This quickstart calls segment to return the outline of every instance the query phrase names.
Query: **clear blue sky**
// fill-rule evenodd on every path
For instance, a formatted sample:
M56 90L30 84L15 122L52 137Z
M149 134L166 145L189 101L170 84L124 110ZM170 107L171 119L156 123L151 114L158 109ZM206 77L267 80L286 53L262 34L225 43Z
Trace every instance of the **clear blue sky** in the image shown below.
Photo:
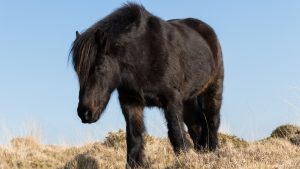
M25 1L0 1L0 127L0 144L12 136L21 136L33 129L39 129L42 139L48 143L64 143L76 144L88 140L103 139L108 131L116 130L120 128L125 129L124 119L121 113L116 93L114 93L103 116L97 123L90 125L81 124L76 112L78 97L78 84L76 76L68 59L70 47L75 37L75 30L82 31L121 5L125 2L120 0L110 1L73 1L69 0L61 1L56 0L48 1L29 0ZM224 100L221 114L222 122L221 129L230 132L246 139L258 139L268 136L275 127L285 123L300 124L300 2L272 0L260 1L244 1L232 0L219 2L215 1L176 0L168 1L155 0L151 1L139 1L152 13L165 19L192 17L198 18L210 24L216 30L222 45L225 64L225 85ZM147 130L151 135L166 136L165 122L162 113L157 109L147 109L145 113Z

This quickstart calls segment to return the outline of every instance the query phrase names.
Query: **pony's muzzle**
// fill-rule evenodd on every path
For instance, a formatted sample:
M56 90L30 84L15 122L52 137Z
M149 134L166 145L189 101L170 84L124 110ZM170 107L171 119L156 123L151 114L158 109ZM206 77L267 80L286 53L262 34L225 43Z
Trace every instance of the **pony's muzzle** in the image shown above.
M95 115L93 114L97 114L95 113L94 113L90 110L80 107L78 107L77 111L78 115L80 118L83 124L84 123L92 123L97 121L97 118L93 116Z
M84 119L87 121L91 121L92 119L93 114L92 113L91 111L86 111L84 114Z

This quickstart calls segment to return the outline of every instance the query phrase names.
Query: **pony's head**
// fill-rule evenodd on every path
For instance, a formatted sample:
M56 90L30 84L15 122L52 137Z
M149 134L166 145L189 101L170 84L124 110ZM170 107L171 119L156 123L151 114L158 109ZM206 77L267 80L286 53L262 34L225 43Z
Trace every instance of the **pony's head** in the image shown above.
M107 41L103 34L99 30L95 32L91 31L84 32L81 36L78 32L77 37L73 45L72 52L73 56L72 56L74 68L78 76L79 82L80 83L79 100L77 111L79 116L83 123L89 123L96 122L105 108L109 100L110 96L112 92L117 86L118 82L119 68L115 57L106 52Z
M76 38L71 49L73 65L79 80L80 86L78 107L77 112L83 123L92 123L97 121L104 110L114 89L118 87L121 79L120 72L119 58L125 55L123 42L129 38L124 35L131 31L139 17L139 11L133 9L129 10L123 7L97 23L93 26L81 34L76 31ZM127 6L127 8L135 8L133 7Z

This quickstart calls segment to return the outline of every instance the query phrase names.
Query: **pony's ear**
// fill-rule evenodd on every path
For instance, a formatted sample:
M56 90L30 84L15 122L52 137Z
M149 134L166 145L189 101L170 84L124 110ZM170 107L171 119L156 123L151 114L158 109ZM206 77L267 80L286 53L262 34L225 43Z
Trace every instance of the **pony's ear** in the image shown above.
M80 34L77 30L76 32L76 37L77 39L80 35Z

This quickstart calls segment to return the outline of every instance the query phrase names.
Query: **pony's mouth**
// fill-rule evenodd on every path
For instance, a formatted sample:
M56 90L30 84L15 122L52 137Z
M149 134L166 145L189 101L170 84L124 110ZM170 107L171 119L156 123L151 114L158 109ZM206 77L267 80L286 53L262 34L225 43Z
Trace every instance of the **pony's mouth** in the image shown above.
M89 124L94 123L98 121L98 119L89 119L81 118L82 123L87 124Z
M93 112L89 110L83 110L85 111L80 110L80 107L78 110L78 115L80 118L82 122L83 123L88 124L97 122L100 117L100 111L98 108L97 111Z

